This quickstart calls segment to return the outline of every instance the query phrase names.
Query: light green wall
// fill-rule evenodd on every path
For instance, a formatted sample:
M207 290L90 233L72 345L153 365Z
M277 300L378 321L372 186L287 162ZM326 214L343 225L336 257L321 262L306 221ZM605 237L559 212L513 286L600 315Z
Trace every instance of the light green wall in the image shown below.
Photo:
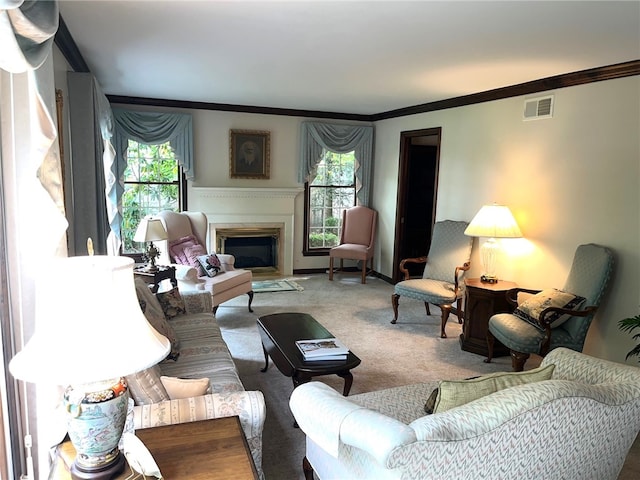
M583 243L597 243L611 247L616 252L617 266L610 292L588 335L585 352L621 362L633 343L629 336L618 331L617 320L640 312L640 149L640 76L555 90L555 116L551 119L522 122L524 96L520 97L377 122L376 133L373 200L372 206L379 211L378 240L374 268L385 276L391 276L392 268L400 132L442 126L437 218L470 220L484 203L498 202L509 205L520 224L526 239L504 244L510 255L499 267L500 276L528 287L562 287L576 247ZM299 125L303 118L199 110L193 112L196 179L194 187L299 187L296 178ZM229 129L267 130L271 132L271 178L267 180L229 179ZM296 198L296 212L293 269L324 268L328 265L327 257L302 257L303 213L303 195ZM481 274L480 260L474 252L471 276Z

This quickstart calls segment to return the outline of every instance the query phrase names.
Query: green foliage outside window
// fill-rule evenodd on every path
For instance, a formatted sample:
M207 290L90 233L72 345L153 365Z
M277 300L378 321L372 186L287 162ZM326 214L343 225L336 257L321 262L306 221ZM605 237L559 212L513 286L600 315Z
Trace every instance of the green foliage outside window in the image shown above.
M127 155L127 166L124 177L124 191L122 199L123 213L122 229L123 253L135 253L144 251L145 245L132 241L141 218L149 214L155 214L163 210L169 210L180 211L180 172L179 167L169 143L154 145L143 144L129 140Z
M355 168L356 164L354 152L343 154L325 151L322 161L318 165L316 177L309 185L309 203L308 222L309 226L308 239L309 248L328 248L338 245L340 236L342 214L343 210L355 205Z

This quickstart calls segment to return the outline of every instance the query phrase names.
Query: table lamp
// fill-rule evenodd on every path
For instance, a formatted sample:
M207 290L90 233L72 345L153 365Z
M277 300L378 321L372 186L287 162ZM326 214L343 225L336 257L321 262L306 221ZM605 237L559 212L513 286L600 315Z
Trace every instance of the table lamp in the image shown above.
M143 270L150 272L157 272L158 268L155 263L157 257L159 256L160 252L153 243L153 241L166 240L168 237L167 232L162 222L159 218L155 218L147 216L141 220L134 237L134 241L144 243L149 242L145 255L148 262L147 267Z
M484 271L481 277L481 281L487 283L497 283L498 279L496 275L496 263L497 257L500 252L500 245L495 238L521 238L522 234L515 219L507 206L495 204L483 206L473 219L465 230L465 235L477 237L487 237L480 250Z
M55 281L43 274L36 289L36 327L34 335L8 365L15 378L30 382L69 386L65 389L63 402L67 413L69 437L78 455L71 469L72 479L109 479L121 472L124 466L124 458L117 446L126 420L129 394L123 376L148 368L166 357L170 349L170 341L151 327L141 310L134 287L133 260L127 257L111 256L80 256L52 260L48 266L55 275Z

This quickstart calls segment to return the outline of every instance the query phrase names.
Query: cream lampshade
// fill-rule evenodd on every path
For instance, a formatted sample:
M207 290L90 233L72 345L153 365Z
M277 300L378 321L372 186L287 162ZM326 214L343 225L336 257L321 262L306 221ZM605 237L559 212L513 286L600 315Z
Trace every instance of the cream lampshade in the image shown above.
M78 455L72 469L73 479L107 478L123 469L124 459L117 447L125 422L129 394L123 376L148 368L166 357L170 349L170 341L151 327L141 310L135 291L133 273L133 260L127 257L107 256L81 256L53 260L48 266L55 274L55 278L43 275L36 291L36 331L26 345L10 362L9 368L14 377L30 382L69 385L64 395L65 408L69 412L68 425L69 435Z
M155 263L156 259L160 253L156 246L153 243L153 241L166 240L168 237L165 227L160 219L147 216L141 220L134 237L134 241L144 243L149 242L145 255L149 263L146 268L147 271L152 272L157 272L158 268Z
M464 233L469 236L480 237L487 237L481 248L481 254L484 271L481 280L488 283L496 283L498 280L496 274L496 261L500 251L500 246L496 239L499 238L521 238L522 234L516 221L508 207L503 205L494 204L483 206L469 224Z

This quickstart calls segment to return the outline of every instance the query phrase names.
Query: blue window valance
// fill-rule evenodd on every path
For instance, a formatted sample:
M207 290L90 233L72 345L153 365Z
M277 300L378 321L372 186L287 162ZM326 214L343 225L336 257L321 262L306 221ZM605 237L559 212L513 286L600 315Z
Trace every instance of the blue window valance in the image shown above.
M368 206L371 193L371 177L373 157L373 142L374 130L373 126L334 124L319 122L301 122L301 147L298 179L301 184L313 179L317 171L317 166L325 149L338 153L346 153L354 151L357 164L355 173L356 179L356 188L357 204Z

